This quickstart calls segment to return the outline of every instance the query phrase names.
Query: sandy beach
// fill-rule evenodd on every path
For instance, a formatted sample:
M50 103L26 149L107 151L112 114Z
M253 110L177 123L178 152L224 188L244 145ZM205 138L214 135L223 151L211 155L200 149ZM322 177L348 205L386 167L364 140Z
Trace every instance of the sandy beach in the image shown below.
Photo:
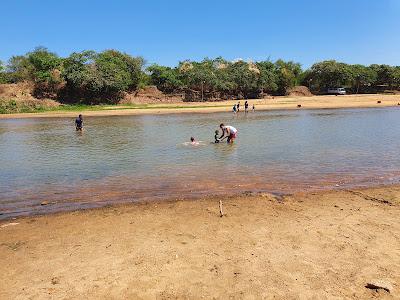
M400 185L361 190L316 192L279 197L268 194L249 194L228 198L209 198L192 201L154 202L8 220L0 223L0 270L1 276L0 299L235 299L400 299ZM391 285L391 291L367 289L364 285L373 280L382 280ZM220 217L219 200L223 201L224 216Z
M250 110L253 104L256 106L256 110L268 110L299 109L297 105L301 105L301 109L347 108L363 108L380 107L397 106L400 101L400 95L367 94L369 95L320 96L304 97L278 97L266 99L257 99L249 100ZM178 113L198 113L221 112L232 111L232 106L239 101L222 101L220 102L185 102L162 104L149 104L146 108L140 107L133 107L121 105L105 106L100 110L84 110L82 113L86 116L102 116L125 115L161 114ZM78 111L55 111L53 112L27 113L7 114L0 114L0 119L40 117L73 117L77 115ZM244 106L244 100L240 100L242 106Z

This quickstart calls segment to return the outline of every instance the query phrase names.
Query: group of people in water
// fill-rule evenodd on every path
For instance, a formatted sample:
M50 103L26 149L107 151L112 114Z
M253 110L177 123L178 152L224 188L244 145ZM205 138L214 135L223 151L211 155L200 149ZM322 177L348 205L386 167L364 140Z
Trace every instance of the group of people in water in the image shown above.
M219 136L219 130L216 130L215 133L214 139L214 143L219 143L224 140L226 139L228 143L232 144L235 139L236 139L238 130L234 127L229 125L225 125L221 122L220 127L220 128L222 132L221 136ZM80 113L77 119L76 117L75 124L76 131L82 131L83 129L83 117ZM190 138L192 144L195 145L200 144L193 137Z
M240 101L238 101L238 103L233 106L232 110L235 115L237 113L240 112ZM244 105L245 111L245 113L247 113L249 108L249 104L247 100L246 100ZM255 106L253 103L252 109L253 113L255 110Z
M219 135L219 130L215 131L214 139L214 143L219 143L224 140L226 139L228 144L232 144L237 137L237 134L238 130L234 127L230 125L225 125L221 122L220 127L220 128L222 132L220 136ZM191 137L190 140L192 145L198 145L201 144L197 141L196 141L194 137Z
M214 143L219 143L224 140L226 139L228 144L232 144L237 137L237 134L238 130L234 127L230 125L224 125L222 122L219 126L222 132L220 136L219 135L219 130L215 131L214 139ZM83 117L80 113L79 115L75 120L75 125L76 131L82 131L83 129ZM233 109L235 113L240 111L240 100L237 105L235 104ZM190 140L192 145L197 145L200 143L196 141L194 137L191 137ZM245 101L245 112L248 112L248 101ZM254 103L253 105L253 111L255 110Z

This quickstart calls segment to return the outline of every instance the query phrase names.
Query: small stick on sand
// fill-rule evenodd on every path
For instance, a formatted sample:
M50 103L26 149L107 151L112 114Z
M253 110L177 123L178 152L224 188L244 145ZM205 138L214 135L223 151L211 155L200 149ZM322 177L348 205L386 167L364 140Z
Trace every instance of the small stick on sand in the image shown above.
M223 206L222 200L219 200L219 205L220 213L220 217L223 217L224 216L223 209L222 204Z

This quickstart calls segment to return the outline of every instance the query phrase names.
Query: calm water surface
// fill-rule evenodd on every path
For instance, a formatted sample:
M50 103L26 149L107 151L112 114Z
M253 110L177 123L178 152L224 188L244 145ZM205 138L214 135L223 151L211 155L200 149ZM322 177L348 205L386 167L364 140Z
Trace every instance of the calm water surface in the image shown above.
M233 194L248 191L263 191L279 193L289 193L297 191L397 183L400 179L400 109L392 108L374 109L306 110L256 112L234 116L230 113L139 116L85 117L85 132L77 133L74 129L74 118L44 118L0 120L0 218L105 205L111 203L145 200L188 198L212 194ZM233 145L221 144L211 144L215 130L222 121L239 129L237 142ZM196 147L184 144L192 136L205 143ZM40 206L42 201L48 201L50 205Z

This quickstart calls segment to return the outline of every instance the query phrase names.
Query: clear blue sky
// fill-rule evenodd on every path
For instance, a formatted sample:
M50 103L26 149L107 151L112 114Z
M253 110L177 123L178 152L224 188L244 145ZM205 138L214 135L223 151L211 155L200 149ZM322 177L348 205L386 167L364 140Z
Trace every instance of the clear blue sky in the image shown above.
M257 60L282 58L299 62L305 67L309 67L312 63L326 59L334 59L345 62L366 64L377 63L400 65L400 0L299 0L229 1L207 0L189 1L167 0L163 1L93 0L11 0L1 2L0 29L0 60L7 61L12 55L25 53L40 45L46 47L64 57L72 52L88 49L101 50L113 48L135 55L141 55L150 63L173 65L184 59L200 60L205 57L213 58L219 56L229 59L243 58Z

